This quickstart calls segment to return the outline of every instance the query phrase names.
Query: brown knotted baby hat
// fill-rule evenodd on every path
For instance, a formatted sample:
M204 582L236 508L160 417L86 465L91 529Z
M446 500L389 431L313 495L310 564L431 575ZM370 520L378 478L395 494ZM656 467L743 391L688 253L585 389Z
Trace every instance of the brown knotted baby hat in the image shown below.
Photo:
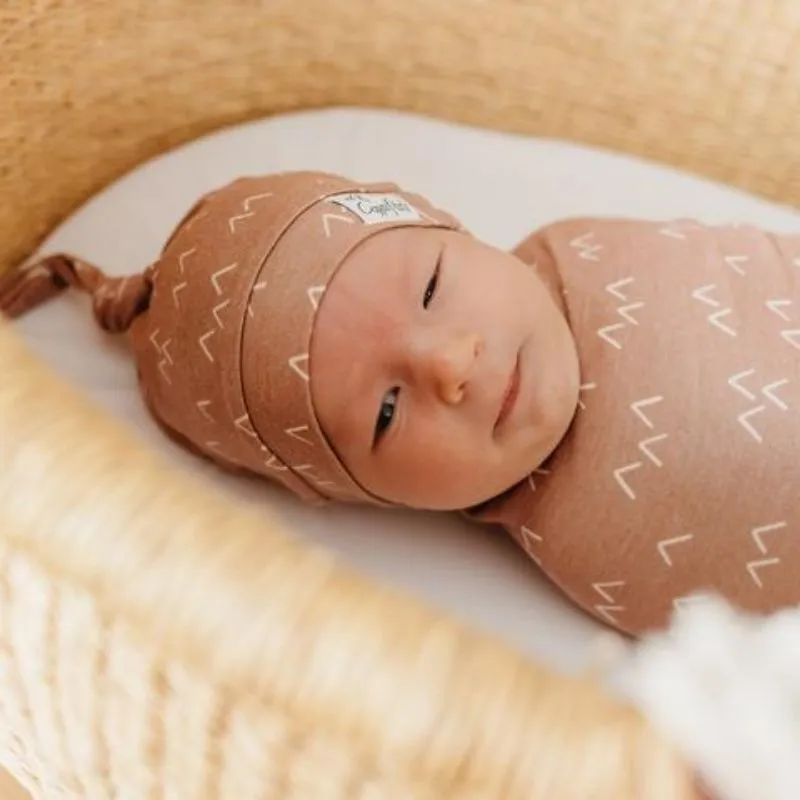
M358 485L342 464L322 432L314 410L310 388L313 371L308 352L316 313L335 271L352 250L369 237L397 227L432 227L461 230L459 222L418 195L403 192L393 184L362 185L335 175L312 172L297 172L241 179L201 198L173 231L158 260L139 275L111 279L95 267L70 256L54 255L0 280L0 311L16 317L68 286L80 287L92 294L95 316L101 327L113 332L130 332L143 397L152 414L171 436L230 469L243 469L278 481L308 502L317 503L330 498L350 502L383 503Z

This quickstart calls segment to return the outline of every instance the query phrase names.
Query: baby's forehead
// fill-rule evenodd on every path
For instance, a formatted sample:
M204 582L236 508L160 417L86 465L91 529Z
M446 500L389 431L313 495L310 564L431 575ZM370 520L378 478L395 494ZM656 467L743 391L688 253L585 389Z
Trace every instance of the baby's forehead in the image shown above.
M340 268L355 264L366 268L386 266L398 266L418 258L422 254L432 252L440 245L443 231L440 229L415 226L395 228L381 231L369 236L359 243L347 254Z
M353 309L357 306L365 307L405 297L407 293L416 287L420 273L432 269L435 265L443 245L442 230L414 227L387 230L372 236L361 242L346 256L329 282L326 294L338 302L350 302Z

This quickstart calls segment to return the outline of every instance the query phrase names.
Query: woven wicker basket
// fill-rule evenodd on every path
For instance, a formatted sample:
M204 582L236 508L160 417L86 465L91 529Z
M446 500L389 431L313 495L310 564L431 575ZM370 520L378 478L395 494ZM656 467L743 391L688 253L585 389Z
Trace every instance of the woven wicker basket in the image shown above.
M690 797L689 776L671 750L639 716L589 683L557 676L415 602L376 585L298 543L276 523L266 526L168 469L30 356L8 325L0 325L0 759L36 797L343 800L411 798L545 798L549 800ZM389 106L485 126L581 140L675 164L791 204L800 204L800 5L794 0L712 0L680 4L670 0L249 0L115 0L7 0L0 11L0 170L3 204L0 220L0 269L14 268L57 223L91 195L143 159L220 126L285 110L335 104Z

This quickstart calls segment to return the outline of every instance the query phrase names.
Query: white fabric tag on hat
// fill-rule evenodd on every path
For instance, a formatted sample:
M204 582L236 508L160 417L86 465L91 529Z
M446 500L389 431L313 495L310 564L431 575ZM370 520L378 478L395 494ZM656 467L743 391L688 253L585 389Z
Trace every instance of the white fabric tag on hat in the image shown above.
M362 193L348 193L329 197L327 201L340 205L356 215L367 225L389 222L406 221L418 221L422 218L420 212L412 206L402 197L396 194Z

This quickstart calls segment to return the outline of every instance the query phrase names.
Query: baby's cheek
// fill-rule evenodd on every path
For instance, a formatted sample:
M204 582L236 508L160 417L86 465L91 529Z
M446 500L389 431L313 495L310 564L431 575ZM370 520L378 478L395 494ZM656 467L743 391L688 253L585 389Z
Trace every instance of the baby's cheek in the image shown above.
M466 506L475 504L503 491L516 481L509 478L511 464L505 460L497 447L483 437L473 437L466 433L462 433L434 457L430 459L431 466L436 465L434 469L429 469L432 476L452 494L459 496L461 505Z
M389 492L413 505L432 508L443 507L457 508L469 506L495 492L499 477L494 460L484 446L466 433L443 425L437 430L431 430L404 445L382 472L382 481Z

